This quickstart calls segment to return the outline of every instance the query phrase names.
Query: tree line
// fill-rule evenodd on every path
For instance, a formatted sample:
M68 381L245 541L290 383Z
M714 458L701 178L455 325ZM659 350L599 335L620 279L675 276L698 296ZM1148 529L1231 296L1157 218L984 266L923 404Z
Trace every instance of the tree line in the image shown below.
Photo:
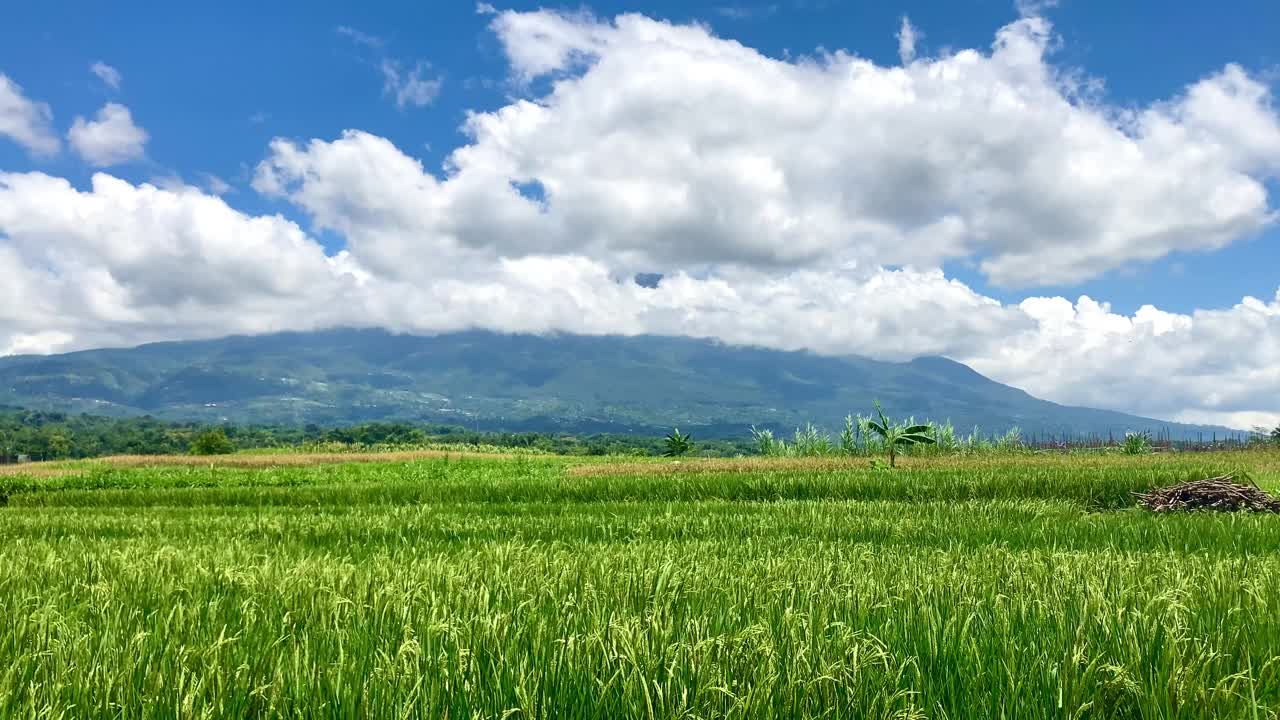
M22 458L36 461L89 458L121 454L138 455L188 454L201 436L220 429L235 450L300 447L327 444L374 447L410 447L437 444L478 445L533 449L560 454L593 455L615 454L658 455L664 451L664 437L658 436L532 432L500 432L478 431L457 426L390 422L375 422L339 427L218 424L165 421L148 416L124 418L0 407L0 463L13 463ZM698 442L697 455L726 456L752 452L752 442L747 438L740 440L709 440Z

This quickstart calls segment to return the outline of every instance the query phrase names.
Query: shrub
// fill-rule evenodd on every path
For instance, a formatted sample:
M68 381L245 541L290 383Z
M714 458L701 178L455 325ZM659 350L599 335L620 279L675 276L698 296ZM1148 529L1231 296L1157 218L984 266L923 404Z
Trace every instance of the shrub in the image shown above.
M196 437L192 443L190 451L192 455L200 455L204 456L230 454L235 452L235 446L222 429L215 429L203 433Z
M1121 445L1121 452L1127 455L1139 455L1151 452L1151 445L1150 436L1144 432L1126 432L1124 440Z

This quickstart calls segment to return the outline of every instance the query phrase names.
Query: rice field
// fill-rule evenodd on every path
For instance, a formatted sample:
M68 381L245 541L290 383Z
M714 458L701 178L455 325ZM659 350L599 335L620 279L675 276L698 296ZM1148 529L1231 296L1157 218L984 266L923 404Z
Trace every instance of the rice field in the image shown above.
M910 458L896 471L872 470L864 460L600 461L543 456L439 455L180 464L161 459L74 463L0 474L0 699L2 718L1280 718L1280 516L1198 514L1158 516L1134 509L1131 492L1241 470L1270 490L1280 488L1280 452L1250 451L1217 454L1014 456Z

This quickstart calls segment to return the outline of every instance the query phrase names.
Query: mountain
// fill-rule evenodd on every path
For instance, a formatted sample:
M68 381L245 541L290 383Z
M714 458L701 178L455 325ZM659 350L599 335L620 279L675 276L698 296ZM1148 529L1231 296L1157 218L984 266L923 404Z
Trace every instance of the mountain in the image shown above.
M154 344L128 349L103 349L52 356L0 357L0 404L112 415L149 415L169 419L284 424L340 424L389 419L453 423L484 429L633 432L650 434L677 426L713 436L742 436L752 424L787 432L809 421L834 431L848 413L868 412L877 398L890 415L952 421L957 428L1001 432L1016 425L1029 435L1123 434L1127 430L1168 431L1174 438L1228 431L1223 428L1181 425L1108 411L1058 405L993 381L963 365L937 356L899 363L732 346L689 338L507 335L474 331L427 337L346 329Z

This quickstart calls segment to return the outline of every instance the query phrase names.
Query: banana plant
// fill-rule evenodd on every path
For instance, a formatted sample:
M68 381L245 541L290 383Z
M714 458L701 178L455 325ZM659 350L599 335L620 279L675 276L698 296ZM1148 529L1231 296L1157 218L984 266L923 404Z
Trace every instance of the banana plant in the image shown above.
M868 423L869 428L882 438L889 454L891 468L896 467L896 454L899 446L905 447L917 444L935 444L935 439L932 435L932 427L926 424L916 425L894 424L885 415L879 402L875 401L874 406L879 419L871 419Z
M669 457L675 457L687 454L692 448L692 434L682 434L678 428L675 428L671 434L667 435L664 441L665 449L663 455Z

